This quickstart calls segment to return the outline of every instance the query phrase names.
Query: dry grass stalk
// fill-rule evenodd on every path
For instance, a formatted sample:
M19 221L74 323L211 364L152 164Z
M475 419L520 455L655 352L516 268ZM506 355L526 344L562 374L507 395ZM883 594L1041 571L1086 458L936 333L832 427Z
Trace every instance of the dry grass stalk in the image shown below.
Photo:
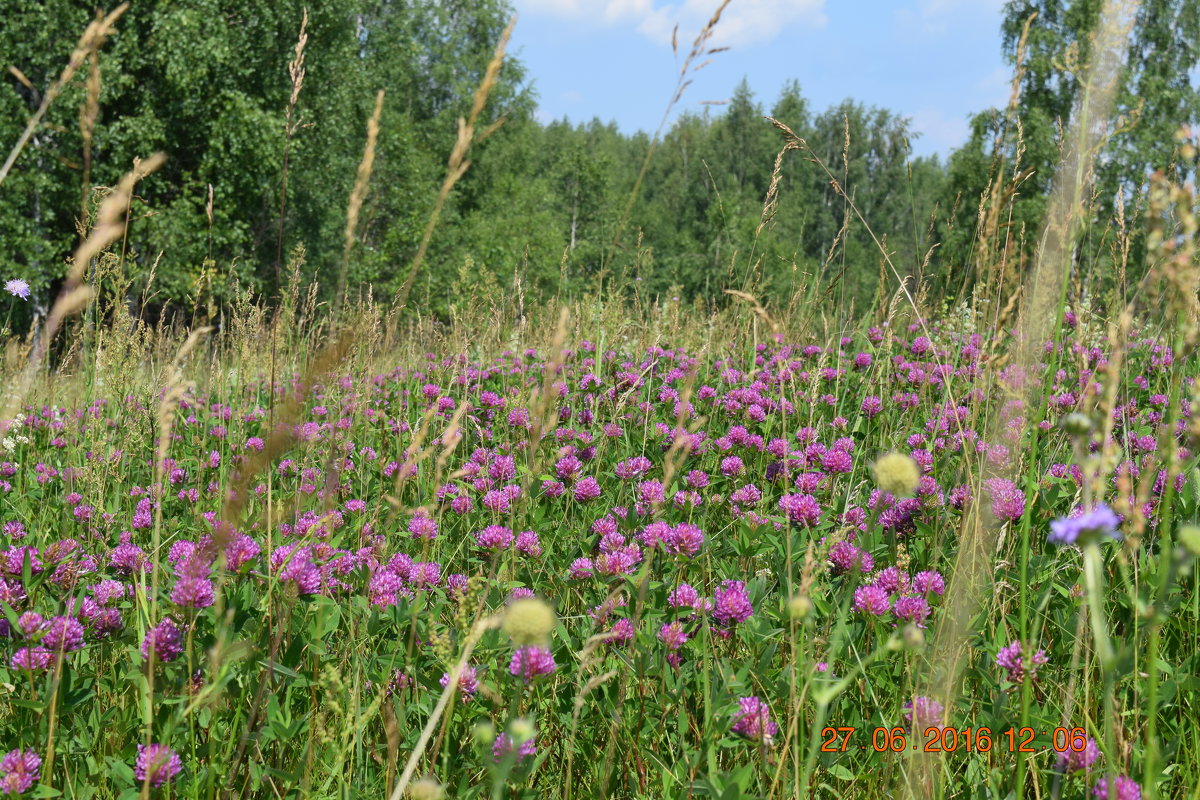
M356 335L350 331L345 331L318 354L301 380L300 387L278 410L280 424L273 426L263 449L254 453L238 470L232 487L227 496L221 515L221 520L231 526L240 523L250 484L255 477L263 472L291 446L294 438L292 430L287 424L299 419L301 406L308 390L323 376L327 374L343 361L353 344Z
M75 252L67 283L78 284L90 260L125 233L127 214L136 184L160 168L166 159L164 153L157 153L145 160L135 159L134 168L124 175L116 187L101 204L95 224L90 235Z
M289 62L288 67L291 89L288 104L285 111L284 149L281 184L281 203L278 227L276 269L276 290L278 291L282 264L283 234L286 206L288 168L290 153L290 142L300 126L300 117L295 113L306 72L305 63L305 49L308 39L307 31L308 11L304 8L293 59Z
M648 169L651 160L661 140L663 132L672 110L693 80L687 77L689 73L700 70L708 64L707 60L693 67L693 62L699 57L724 51L729 48L709 48L707 44L713 35L724 11L731 0L722 0L708 21L697 34L692 47L681 66L676 86L648 148L622 213L618 220L612 240L603 260L602 269L607 267L613 253L617 249ZM678 26L673 30L672 41L673 52L677 52L677 38Z
M498 129L505 120L504 116L499 118L476 135L476 128L487 100L497 81L504 60L506 48L516 23L515 15L503 31L480 84L475 93L471 110L467 118L459 118L456 141L448 160L447 172L428 220L422 239L405 280L397 295L397 306L402 307L406 306L415 276L426 255L428 247L442 210L453 188L466 172L471 163L467 156L472 145L482 142Z
M931 335L922 316L918 300L908 288L909 275L899 273L885 244L875 233L852 198L820 157L814 152L806 141L785 124L772 117L766 118L782 133L786 141L796 144L794 149L803 151L811 161L823 171L835 192L843 198L849 213L843 223L843 233L851 214L862 225L879 251L882 259L899 285L897 296L893 301L889 316L894 316L898 299L902 296L926 335ZM951 397L952 402L957 402Z
M779 186L782 176L782 166L785 153L793 149L797 149L797 145L791 141L787 141L776 157L773 168L767 193L764 202L760 222L755 231L755 239L772 223L778 208Z
M1046 230L1035 267L1026 285L1019 320L1019 339L1014 344L1012 366L1027 374L1040 363L1041 347L1061 317L1068 267L1073 259L1075 236L1084 215L1083 203L1089 192L1096 155L1106 131L1129 30L1128 23L1137 7L1136 0L1106 0L1096 36L1095 59L1088 65L1083 94L1073 125L1074 140L1058 173L1047 216ZM996 556L997 525L983 518L983 468L974 472L975 497L970 518L965 520L958 554L946 594L947 606L934 636L935 646L922 693L940 701L949 715L955 702L973 616L992 582L992 569ZM921 753L909 774L906 788L911 795L924 794L940 783L943 772L933 759ZM998 441L1004 421L998 406L988 423L988 441ZM1025 379L1020 390L1028 404L1036 388L1035 380ZM1010 477L1018 474L1020 458L1014 459L1008 467Z
M30 119L4 163L0 168L0 185L4 182L14 163L36 130L53 102L86 61L98 51L113 32L115 23L129 7L129 3L125 2L107 15L92 22L86 28L58 79L48 87L38 108ZM15 68L13 72L20 80L25 77ZM23 83L29 86L29 80L24 78Z
M270 432L264 447L240 466L233 477L232 486L226 493L219 524L214 527L214 539L222 559L229 538L241 523L251 483L258 474L266 473L269 487L272 474L268 467L291 447L295 438L291 423L300 418L300 411L309 389L341 363L351 350L356 337L352 330L345 330L319 353L306 371L297 389L278 409L280 424L275 424L275 381L270 382L271 398ZM286 609L285 620L280 622L273 637L267 658L267 666L261 674L250 709L245 730L236 750L228 774L236 777L245 758L252 734L260 723L264 697L274 661L286 627ZM223 613L223 594L221 590L225 577L221 571L216 580L216 615L219 620ZM216 660L228 645L223 630L210 654ZM268 536L273 524L272 515L273 501L268 490L266 511ZM232 784L223 793L222 797L231 797L234 790ZM272 331L277 327L277 316Z
M80 107L80 128L83 145L81 208L80 220L86 222L91 170L93 135L99 114L99 99L101 91L101 77L98 51L93 50L88 57L89 69L84 103Z
M979 209L979 223L974 266L977 283L988 283L996 270L991 269L991 256L995 249L994 239L1001 226L1001 217L1006 208L1011 213L1012 205L1011 201L1021 183L1033 174L1032 168L1020 171L1020 159L1023 149L1021 142L1021 122L1017 114L1022 82L1026 71L1025 65L1028 39L1031 27L1039 14L1035 11L1027 17L1016 46L1015 67L1011 85L1010 97L1004 114L1009 124L998 129L993 144L991 171L994 176L993 181L981 197ZM1005 185L1005 150L1002 143L1009 132L1009 125L1016 130L1016 161L1012 168L1014 173L1010 182ZM999 275L1001 287L1003 287L1003 264Z
M760 318L769 326L773 333L779 333L780 329L779 325L770 315L755 296L748 293L735 290L725 290L725 293L731 295L751 304L755 314Z
M374 109L367 126L367 138L362 158L357 170L355 183L349 198L343 256L339 272L335 302L340 309L345 291L346 274L353 245L360 211L364 200L372 171L385 91L380 90L377 94Z
M497 614L479 619L473 626L464 643L462 652L458 660L450 670L447 682L421 734L391 795L389 800L400 800L404 793L437 725L459 684L459 679L468 662L474 647L485 632L499 627L503 618Z
M30 352L25 367L5 401L0 418L11 418L19 408L63 320L85 307L92 298L93 288L81 284L84 271L90 260L124 233L126 225L125 213L129 206L136 183L159 168L166 158L159 152L145 161L135 160L134 169L127 173L102 203L92 232L76 251L64 285L49 313L45 324Z
M405 459L402 465L397 471L394 482L393 495L385 495L385 500L395 507L399 508L401 504L400 498L407 478L411 476L419 462L429 457L432 452L424 447L425 443L429 436L433 420L437 412L436 405L431 405L424 415L421 426L417 429L404 453Z
M527 449L529 470L524 482L523 491L528 494L533 477L539 473L541 458L539 445L546 432L552 429L557 419L557 399L558 393L555 387L555 377L559 374L563 361L563 349L567 338L569 311L565 306L561 308L558 322L550 348L550 358L543 375L543 382L529 432L529 445Z

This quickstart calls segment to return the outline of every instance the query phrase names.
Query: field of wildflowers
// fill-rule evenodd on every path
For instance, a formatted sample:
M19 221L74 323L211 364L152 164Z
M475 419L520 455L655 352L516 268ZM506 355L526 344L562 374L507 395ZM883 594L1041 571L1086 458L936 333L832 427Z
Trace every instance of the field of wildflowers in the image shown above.
M1200 456L1200 301L1195 136L1179 132L1175 170L1155 172L1127 219L1121 196L1099 246L1083 222L1114 82L1090 75L1035 249L1014 240L1010 203L1027 177L1019 123L1013 165L997 154L961 296L931 296L920 274L903 274L835 174L788 124L770 119L782 142L753 242L775 219L784 155L797 150L827 177L845 212L878 245L881 271L873 307L854 309L828 261L789 298L755 297L763 252L734 255L720 297L646 296L607 271L655 147L650 146L601 270L609 283L525 300L520 277L456 293L437 316L410 294L444 205L469 166L468 150L496 130L480 117L503 62L510 22L458 131L443 185L398 293L384 302L346 280L380 125L380 91L351 197L335 298L302 282L304 247L296 247L283 281L284 216L281 202L273 299L231 280L226 304L200 304L153 329L132 306L126 236L138 185L165 163L162 153L137 162L89 214L86 198L80 240L52 307L25 314L30 283L1 274L0 403L0 793L40 798L718 798L1200 798ZM123 7L88 27L60 83L96 53ZM306 11L294 54L286 140L303 80ZM720 17L722 2L684 62L672 107ZM1081 244L1112 252L1093 273L1078 271ZM54 96L48 95L8 161L17 157ZM34 322L25 336L9 330L13 308Z
M1180 343L1149 327L1109 340L1089 311L1067 312L1032 364L1006 363L997 339L962 324L969 314L886 319L827 335L764 333L757 317L694 318L671 305L645 310L644 326L567 315L502 342L427 336L423 350L339 341L272 383L245 321L240 352L202 345L145 379L117 362L49 403L29 402L3 425L0 464L0 634L0 788L33 797L883 797L1192 797L1199 780L1200 619L1192 560L1200 552L1195 447L1200 428L1193 364L1177 357Z

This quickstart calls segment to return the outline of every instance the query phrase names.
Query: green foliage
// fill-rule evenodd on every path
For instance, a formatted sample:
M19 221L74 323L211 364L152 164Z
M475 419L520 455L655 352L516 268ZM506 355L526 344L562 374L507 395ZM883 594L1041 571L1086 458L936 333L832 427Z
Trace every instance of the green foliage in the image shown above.
M1086 325L1065 329L1022 387L981 356L994 335L946 317L908 333L900 326L825 340L805 329L766 344L737 313L677 316L672 330L659 312L603 324L594 301L575 307L565 339L544 324L558 307L533 309L534 321L505 331L472 310L453 337L411 335L405 346L358 350L318 382L270 383L257 345L271 324L241 319L194 351L177 408L164 401L158 374L118 360L101 367L105 381L62 378L38 389L21 423L2 430L0 611L11 632L0 651L0 741L43 757L41 779L26 797L137 798L136 747L148 738L178 752L183 770L151 796L218 798L229 788L252 797L387 797L408 757L421 750L417 777L434 776L456 797L791 797L836 795L856 800L897 794L925 762L937 768L932 797L1088 796L1102 767L1136 778L1145 796L1182 797L1194 782L1200 581L1172 533L1196 515L1197 456L1179 450L1185 384L1196 375L1195 359L1171 360L1165 332L1149 325L1101 352L1121 369L1094 372L1072 352L1088 343ZM1094 471L1100 498L1122 510L1124 541L1104 544L1101 587L1083 589L1080 551L1046 541L1050 524L1075 510ZM512 673L513 625L475 628L476 620L506 613L514 589L531 589L553 604L552 671L528 681ZM1023 510L995 526L975 603L960 607L972 584L951 572L998 496L963 440L980 442L991 467L1019 484ZM50 639L23 614L79 616L84 645L34 670L15 656ZM922 488L910 501L880 491L874 453L907 450L922 463ZM1078 728L1107 749L1090 774L1057 770L1056 727ZM149 664L140 651L147 630L169 614L184 632L176 656ZM538 533L538 551L481 547L476 537L490 525ZM1084 602L1094 597L1118 655L1110 669L1098 663ZM495 757L497 733L515 734L520 720L534 725L536 746L524 759ZM250 463L274 422L300 433L260 471ZM1048 659L1020 678L996 659L1014 641ZM719 600L724 581L743 581L751 614L733 624ZM766 739L740 725L748 698L763 700L777 728ZM886 577L895 579L881 615L855 608L857 591ZM479 681L437 710L444 676L461 661ZM649 538L658 526L696 525L696 549ZM800 522L784 503L804 486L819 513ZM1147 479L1173 464L1182 480L1124 484L1135 463ZM898 608L921 595L933 610L910 628ZM213 580L210 605L179 589L198 574ZM1095 433L1095 452L1063 423L1073 409ZM874 559L866 569L849 566L832 548L852 545ZM681 415L700 446L669 453ZM912 715L907 704L935 694L947 714ZM143 572L116 552L125 538L152 561ZM303 347L280 346L281 375L303 362ZM548 415L547 436L525 428L520 412ZM411 523L418 506L438 528L424 539ZM962 653L961 680L945 681L946 657ZM1099 408L1064 388L1097 384ZM700 592L695 605L670 601L683 582ZM168 461L156 469L155 445L169 425ZM574 494L586 476L603 488L599 499ZM350 306L347 319L367 330L371 311ZM509 508L488 508L506 484L515 488ZM1110 712L1121 722L1111 747L1102 731ZM673 624L689 638L669 647L662 628ZM866 414L865 399L908 397ZM247 505L233 513L224 501L236 486ZM561 497L544 485L574 471ZM136 518L159 503L162 526ZM621 467L637 456L649 466L634 476ZM148 364L175 341L131 359ZM659 480L666 503L644 499ZM603 639L626 624L629 640ZM458 293L472 308L488 300Z
M195 289L206 260L212 258L221 279L211 285L217 301L228 302L237 283L273 293L278 259L287 107L292 89L289 73L304 8L309 14L304 77L296 111L299 125L291 142L287 167L288 192L282 250L305 243L312 273L328 280L340 257L346 202L361 153L373 93L382 87L388 95L374 176L375 187L363 227L364 256L351 273L359 281L387 283L408 260L432 199L430 194L453 140L455 119L466 111L510 11L502 2L377 4L353 0L294 2L189 0L177 3L135 4L118 22L118 32L101 54L100 116L92 156L94 185L111 185L139 158L162 149L169 159L164 169L140 187L126 246L143 283L157 261L154 289L162 299L184 302ZM44 301L70 250L80 212L82 144L77 117L85 91L78 77L55 105L1 192L0 245ZM57 76L91 14L91 4L61 0L10 10L0 35L0 63L17 65L35 89L31 92L10 75L0 91L0 141L14 142L44 90ZM485 124L505 113L528 117L531 102L518 64L509 63L491 96ZM213 223L205 215L211 186Z
M950 157L945 205L954 211L941 225L942 288L950 292L970 287L959 268L973 263L972 278L992 265L981 265L975 236L992 237L991 252L1003 250L1005 238L1015 243L1022 264L1036 253L1055 176L1068 145L1064 138L1084 101L1083 83L1095 54L1095 39L1103 5L1099 0L1008 0L1002 26L1004 55L1016 69L1026 23L1016 105L1007 112L989 108L972 118L970 139ZM1112 253L1110 224L1121 205L1125 218L1132 220L1141 206L1151 172L1174 170L1178 160L1173 133L1200 120L1200 91L1192 81L1200 41L1200 4L1193 0L1152 0L1140 4L1130 23L1127 51L1115 54L1122 62L1096 165L1096 183L1087 207L1091 217L1075 252L1077 271L1085 277L1083 292L1100 298L1114 287L1119 269L1144 262L1145 243L1140 226L1131 225L1130 256L1123 261ZM978 227L981 197L987 204L1000 203L999 228Z
M540 124L533 116L535 95L519 60L507 57L480 124L504 123L472 151L470 167L451 193L413 292L430 312L445 319L462 279L505 288L515 296L579 295L595 283L644 296L724 301L723 289L748 289L779 307L795 296L836 298L847 308L866 306L900 279L929 284L942 295L967 292L1008 253L1015 272L1034 254L1066 129L1075 111L1100 9L1100 0L1013 0L1005 7L1001 45L1012 63L1029 19L1017 104L1011 113L985 109L972 119L970 139L947 160L911 157L911 123L892 111L847 101L815 111L792 80L767 110L744 79L723 110L685 111L666 129L628 219L621 219L650 139L601 122ZM139 187L123 249L131 308L148 296L151 316L166 304L227 308L242 289L274 297L283 254L302 244L308 254L303 277L330 289L340 265L346 207L374 94L387 91L374 167L347 275L351 293L387 296L402 285L428 221L455 136L512 7L506 0L416 0L412 2L188 0L132 5L99 57L102 84L91 164L92 187L111 186L137 158L164 149L168 165ZM1098 161L1093 219L1075 251L1084 294L1103 297L1118 269L1143 263L1139 197L1149 171L1173 166L1173 130L1200 117L1200 100L1190 74L1200 42L1200 1L1147 0L1134 19L1107 146ZM14 330L46 310L80 227L83 146L77 111L85 98L85 68L59 97L0 192L0 244L10 261L5 276L29 280L35 302L16 307ZM19 68L29 85L10 73L0 87L0 142L13 142L93 12L78 0L50 0L15 8L0 31L0 62ZM304 76L290 140L284 129L292 87L288 72L304 8L309 13ZM768 113L797 132L830 172L793 151L771 172L783 140L763 117ZM1117 198L1124 200L1129 256L1115 256L1108 221L1117 216ZM95 187L88 192L90 214L104 194ZM778 191L771 214L763 211L773 182Z

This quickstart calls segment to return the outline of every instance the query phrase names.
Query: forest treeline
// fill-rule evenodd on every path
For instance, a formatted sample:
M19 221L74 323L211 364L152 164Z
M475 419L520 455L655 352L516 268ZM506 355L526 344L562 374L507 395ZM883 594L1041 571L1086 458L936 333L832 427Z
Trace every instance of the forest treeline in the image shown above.
M777 97L759 97L745 80L722 108L688 105L663 134L626 218L627 204L651 142L649 133L624 134L613 123L538 122L535 85L516 57L508 57L479 124L504 123L471 151L471 165L449 197L411 296L435 314L445 314L465 286L485 283L533 297L603 286L661 296L721 298L730 287L781 298L814 281L861 307L899 276L945 296L960 296L997 264L980 262L980 236L1000 241L1004 269L1016 274L1035 251L1051 184L1103 4L1098 0L1012 0L1005 6L997 45L1020 71L1019 94L1011 109L982 109L971 121L971 136L945 161L912 155L913 125L900 113L847 100L831 108L814 109L795 80ZM331 294L340 268L347 207L377 90L386 91L372 175L346 277L347 290L387 297L404 283L443 179L459 116L464 116L513 9L503 0L184 0L132 3L96 59L83 66L52 105L0 189L0 277L27 280L34 300L15 309L14 328L49 306L84 220L135 159L163 150L168 162L139 186L120 254L130 305L217 308L240 287L271 298L290 265ZM1200 102L1192 79L1200 42L1200 0L1144 0L1130 16L1129 48L1090 206L1095 218L1073 247L1084 292L1101 299L1117 259L1138 265L1138 210L1150 172L1174 165L1174 131L1197 120ZM90 2L48 0L7 9L0 27L0 147L6 154L67 62L79 34L98 11ZM291 136L285 134L298 32L305 12L304 80L296 97ZM784 140L767 115L789 126L811 149L788 151L772 173ZM1114 219L1125 219L1131 250L1114 247ZM764 202L776 179L776 206L764 225ZM1005 203L989 224L980 204ZM893 262L886 269L876 237Z

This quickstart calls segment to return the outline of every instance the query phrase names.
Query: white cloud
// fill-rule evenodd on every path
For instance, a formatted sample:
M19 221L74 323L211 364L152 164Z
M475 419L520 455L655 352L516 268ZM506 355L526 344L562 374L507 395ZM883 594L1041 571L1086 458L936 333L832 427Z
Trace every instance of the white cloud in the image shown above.
M686 52L697 34L709 20L719 4L719 0L683 0L661 3L657 0L517 0L518 10L525 13L547 15L590 23L628 26L656 42L669 44L677 24L680 49ZM824 11L825 0L733 0L725 10L709 44L713 46L743 46L772 41L788 27L801 23L809 28L822 28L826 22Z
M997 26L999 25L999 13L1005 0L916 0L914 7L897 9L896 14L897 25L906 33L918 32L927 36L940 36L949 33L958 25L981 18L994 19Z
M516 4L518 12L541 13L565 17L571 17L581 15L585 6L581 0L521 0Z

